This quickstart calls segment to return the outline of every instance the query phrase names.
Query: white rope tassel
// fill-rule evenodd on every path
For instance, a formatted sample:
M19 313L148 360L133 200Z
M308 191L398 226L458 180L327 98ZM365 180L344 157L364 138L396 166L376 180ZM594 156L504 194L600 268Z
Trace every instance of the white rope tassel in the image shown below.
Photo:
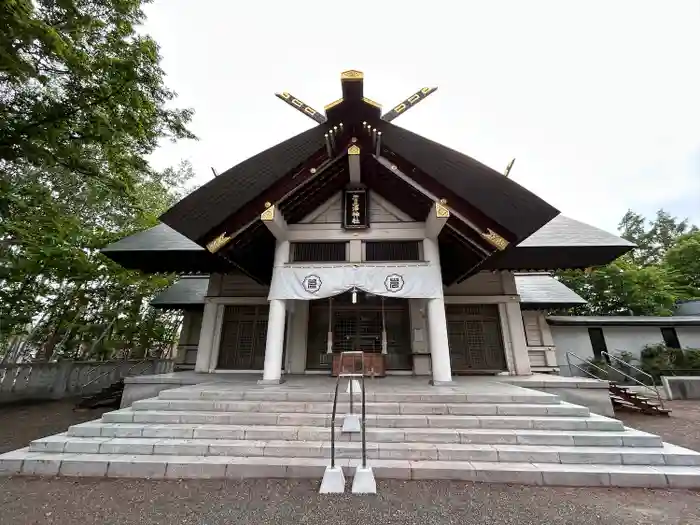
M385 297L381 297L381 305L382 327L382 343L381 341L382 349L382 354L387 356L388 351L388 347L386 327L385 319L384 298Z
M328 323L327 342L327 354L333 354L333 341L332 320L333 312L332 307L332 303L333 299L332 296L329 300L329 319Z

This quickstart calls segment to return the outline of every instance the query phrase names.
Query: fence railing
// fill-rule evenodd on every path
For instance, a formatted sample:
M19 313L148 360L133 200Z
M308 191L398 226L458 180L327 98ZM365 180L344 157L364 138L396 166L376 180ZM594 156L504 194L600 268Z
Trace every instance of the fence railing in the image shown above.
M173 362L169 359L149 359L147 360L128 360L96 362L92 361L69 361L25 363L4 365L0 368L0 403L29 399L55 399L95 393L127 376L134 375L145 375L167 373L173 371Z
M569 351L566 354L569 371L572 367L577 369L592 378L599 379L601 378L591 371L590 368L594 368L605 375L602 377L609 377L611 372L618 374L647 389L656 397L660 408L664 408L662 397L658 389L652 376L636 367L613 356L611 356L606 352L602 352L604 356L618 361L626 366L631 368L637 371L641 374L650 378L652 386L648 386L638 379L626 373L607 362L602 363L605 369L581 357L574 353ZM571 356L582 362L585 368L571 362Z

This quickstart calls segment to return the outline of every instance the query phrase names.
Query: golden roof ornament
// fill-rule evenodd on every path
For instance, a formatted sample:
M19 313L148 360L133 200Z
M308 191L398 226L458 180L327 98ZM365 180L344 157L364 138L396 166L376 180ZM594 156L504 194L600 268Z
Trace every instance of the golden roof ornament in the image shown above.
M270 203L271 202L266 202L265 205L266 208L264 212L260 216L262 221L267 222L274 220L275 214L275 206Z
M216 253L233 239L233 236L227 236L225 232L220 235L205 245L207 249L210 253Z
M506 249L510 243L501 236L489 228L486 233L481 233L481 236L496 248L501 251Z

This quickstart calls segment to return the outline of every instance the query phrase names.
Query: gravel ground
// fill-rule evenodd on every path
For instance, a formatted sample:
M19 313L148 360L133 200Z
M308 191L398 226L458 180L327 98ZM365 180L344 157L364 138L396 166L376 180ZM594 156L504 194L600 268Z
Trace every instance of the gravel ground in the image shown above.
M625 425L661 436L664 441L695 450L700 452L700 401L667 401L664 405L672 410L670 417L658 416L649 416L636 413L628 413L618 412L617 417L623 421Z
M73 411L75 403L72 399L53 402L6 406L0 407L0 454L26 446L32 440L65 431L71 425L99 418L103 413L114 409L102 409Z
M700 523L700 492L674 491L537 487L446 482L379 481L379 496L318 496L318 480L184 481L112 480L98 479L45 479L21 477L0 479L0 525L48 524L65 525L191 524L204 525L233 524L289 524L310 525L331 523L387 525L510 524L565 524L588 525L666 524L681 525ZM0 409L0 451L11 450L25 445L32 439L65 430L71 424L98 418L103 411L73 412L70 401ZM622 414L621 419L631 426L663 435L665 440L700 450L700 402L670 402L674 415L669 418Z

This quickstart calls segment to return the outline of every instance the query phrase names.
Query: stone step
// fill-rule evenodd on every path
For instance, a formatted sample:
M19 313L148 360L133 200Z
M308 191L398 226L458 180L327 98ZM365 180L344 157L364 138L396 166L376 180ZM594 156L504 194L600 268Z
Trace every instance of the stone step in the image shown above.
M496 404L474 403L446 403L408 402L404 403L386 402L366 402L365 409L367 414L446 415L527 415L587 416L590 412L587 408L569 404L546 404L504 403ZM253 401L178 400L156 399L136 400L131 407L133 411L187 411L293 413L319 414L332 415L333 404L329 402ZM337 404L337 413L341 414L349 411L349 403L343 402ZM358 402L353 404L355 413L361 412L361 404Z
M329 461L324 458L234 457L218 456L185 456L51 453L30 452L25 448L0 456L0 475L24 474L29 475L189 479L196 478L311 478L320 480ZM515 463L451 461L416 461L372 459L367 462L377 479L435 480L446 479L498 483L515 483L537 485L645 487L652 488L700 488L700 468L683 466L591 465L567 465L552 463ZM337 462L351 478L360 461L356 459L339 459Z
M548 446L525 445L443 444L421 443L368 443L366 447L367 457L371 459L470 461L581 464L673 465L680 466L700 466L700 453L665 443L659 448ZM89 437L82 438L60 434L33 441L29 447L30 452L102 454L236 456L252 457L256 456L329 458L331 454L331 443L326 441L269 441L191 439L128 438ZM361 458L361 442L340 442L335 445L336 458Z
M522 388L522 393L514 394L483 393L473 394L429 391L408 393L373 392L368 385L366 395L366 402L399 403L451 403L458 404L462 403L497 404L502 403L513 404L557 404L560 400L558 396L550 394ZM258 390L236 390L223 388L209 389L198 387L184 387L176 389L164 390L159 393L158 398L165 400L213 400L224 401L309 402L333 402L334 392L302 390L304 391L262 389ZM339 394L339 401L347 401L350 396L345 392L345 386ZM355 395L353 399L360 401L360 395Z
M650 447L660 447L662 442L658 436L623 427L621 430L587 431L524 429L495 429L477 428L473 429L419 428L368 428L366 432L367 442L455 443L542 445L577 446ZM326 441L330 440L330 428L315 426L186 424L106 423L94 421L72 426L67 431L68 436L85 437L132 437L198 439L221 439ZM359 441L360 433L343 434L336 428L336 436L339 441Z
M368 402L365 406L367 414L410 415L521 415L588 416L591 412L587 407L564 402L548 404L502 403L390 403ZM165 400L157 398L135 401L133 406L128 408L135 411L148 410L202 411L225 412L260 412L305 413L331 415L334 403L318 402L267 402L195 400ZM349 411L350 405L346 401L337 403L336 412L340 414ZM360 414L362 405L356 401L353 405L353 411Z
M445 428L454 429L477 428L575 430L623 430L623 424L618 420L596 415L585 417L527 416L467 416L445 415L392 415L370 414L367 418L367 427L398 428ZM190 411L124 410L103 415L102 421L106 423L163 423L186 424L253 425L315 426L330 426L330 416L321 414L286 413ZM342 426L344 414L337 417L336 426Z

